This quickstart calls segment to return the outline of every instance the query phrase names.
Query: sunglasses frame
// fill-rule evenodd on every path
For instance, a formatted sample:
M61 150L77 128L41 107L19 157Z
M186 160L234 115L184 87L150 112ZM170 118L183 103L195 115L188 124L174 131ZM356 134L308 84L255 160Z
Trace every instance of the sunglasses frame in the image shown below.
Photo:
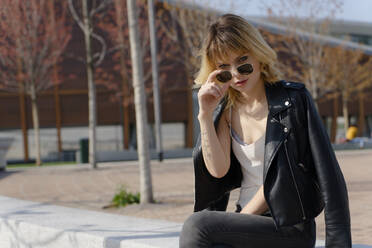
M222 71L216 75L216 79L222 83L225 83L231 80L232 79L232 75L230 71ZM253 72L253 68L252 64L248 63L246 63L237 67L237 71L241 74L244 75L248 75L252 73ZM244 66L247 66L248 64L248 70L245 70L247 71L240 69Z

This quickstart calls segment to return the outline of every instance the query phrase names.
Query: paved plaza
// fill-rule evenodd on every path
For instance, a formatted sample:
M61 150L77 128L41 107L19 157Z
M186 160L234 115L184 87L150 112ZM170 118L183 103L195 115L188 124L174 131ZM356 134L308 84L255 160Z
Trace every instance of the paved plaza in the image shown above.
M194 183L192 158L184 159L168 159L160 163L156 161L151 161L154 197L157 203L145 205L134 204L124 208L111 208L103 209L102 207L108 205L113 196L120 185L125 185L130 192L136 193L139 189L139 170L136 161L126 162L104 163L99 164L97 169L92 169L86 164L58 166L51 166L39 168L21 168L13 169L7 168L6 172L0 172L0 195L26 200L84 209L99 211L110 213L148 218L168 220L181 223L193 212L193 187ZM352 220L352 235L354 244L372 244L372 196L372 150L362 150L358 151L349 151L335 152L346 180L349 193L350 208ZM317 239L324 240L324 224L323 213L317 219ZM227 212L236 210L234 204L238 196L238 190L232 192Z

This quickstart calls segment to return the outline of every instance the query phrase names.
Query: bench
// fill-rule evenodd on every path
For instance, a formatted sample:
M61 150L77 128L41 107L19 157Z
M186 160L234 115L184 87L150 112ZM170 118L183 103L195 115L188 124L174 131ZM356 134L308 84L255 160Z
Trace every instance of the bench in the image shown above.
M8 138L0 137L0 170L5 170L7 163L6 158L6 154L8 151L14 139L15 138Z
M6 248L17 247L21 248L32 247L64 248L68 247L93 248L177 248L179 235L183 224L166 221L111 214L101 212L58 206L35 202L26 201L2 196L0 196L0 248ZM317 247L323 247L324 242L317 240ZM360 246L357 245L353 248L366 248L371 246Z

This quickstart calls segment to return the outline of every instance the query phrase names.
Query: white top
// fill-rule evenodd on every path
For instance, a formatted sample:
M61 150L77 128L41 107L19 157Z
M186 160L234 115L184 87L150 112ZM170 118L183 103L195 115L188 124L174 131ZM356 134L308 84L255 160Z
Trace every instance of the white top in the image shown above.
M230 123L230 134L232 138L232 149L241 166L243 177L241 185L239 199L236 204L238 204L243 208L251 199L262 185L263 181L263 164L264 160L265 134L261 136L258 140L250 144L246 144L237 134L232 128ZM231 122L231 106L230 108L230 120Z

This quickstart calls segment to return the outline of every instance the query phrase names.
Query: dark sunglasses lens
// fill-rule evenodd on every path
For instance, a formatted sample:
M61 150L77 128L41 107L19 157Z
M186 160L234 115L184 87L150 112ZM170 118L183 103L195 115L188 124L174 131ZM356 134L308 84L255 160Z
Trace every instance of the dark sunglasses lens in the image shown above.
M232 74L228 71L224 71L222 72L217 74L216 76L217 80L223 83L227 82L232 79Z
M244 64L240 66L237 69L239 73L244 74L249 74L253 72L253 68L251 64Z

